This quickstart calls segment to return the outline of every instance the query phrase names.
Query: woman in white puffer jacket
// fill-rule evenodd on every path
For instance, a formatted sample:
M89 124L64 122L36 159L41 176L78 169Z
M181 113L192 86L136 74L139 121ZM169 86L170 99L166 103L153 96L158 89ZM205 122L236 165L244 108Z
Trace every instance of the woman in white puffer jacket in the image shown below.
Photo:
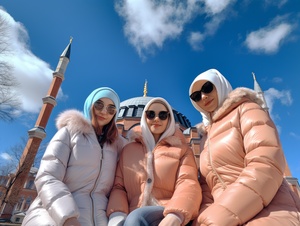
M119 135L115 122L119 108L120 102L119 98L115 91L107 87L95 89L87 98L84 105L84 114L76 110L69 110L62 113L58 118L56 123L58 131L50 142L41 161L40 167L36 177L35 184L37 189L38 195L28 210L22 225L27 226L41 226L45 225L62 226L107 226L106 207L109 193L113 184L114 176L117 162L120 151L127 142L123 137Z

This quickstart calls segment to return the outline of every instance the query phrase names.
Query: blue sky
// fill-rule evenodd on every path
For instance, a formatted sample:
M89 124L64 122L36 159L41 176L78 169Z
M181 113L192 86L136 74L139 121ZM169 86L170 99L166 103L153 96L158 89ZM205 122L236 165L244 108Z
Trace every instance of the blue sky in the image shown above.
M148 80L148 96L160 96L168 100L173 107L185 115L193 126L201 121L201 115L193 108L188 96L188 90L191 83L198 74L210 68L216 68L229 80L234 88L242 86L252 88L254 84L252 75L253 71L266 96L271 115L278 129L285 154L293 176L300 178L300 125L299 121L300 109L299 104L300 66L299 62L300 44L300 3L296 0L263 0L259 1L243 0L221 0L160 1L148 0L132 1L128 0L108 1L91 0L87 1L56 0L48 1L33 0L29 1L2 1L0 13L10 28L6 30L8 39L8 47L12 54L0 56L0 60L6 60L14 66L13 75L18 79L19 87L14 91L22 100L21 110L13 122L0 121L0 164L9 158L9 149L14 145L21 142L22 137L27 139L27 131L34 127L42 102L41 98L46 95L60 55L69 42L70 36L73 37L71 57L57 101L57 105L53 110L46 129L47 136L43 142L47 143L56 132L55 119L59 113L67 109L74 108L81 110L85 99L93 89L103 86L112 87L119 94L121 101L134 97L142 96L144 83Z

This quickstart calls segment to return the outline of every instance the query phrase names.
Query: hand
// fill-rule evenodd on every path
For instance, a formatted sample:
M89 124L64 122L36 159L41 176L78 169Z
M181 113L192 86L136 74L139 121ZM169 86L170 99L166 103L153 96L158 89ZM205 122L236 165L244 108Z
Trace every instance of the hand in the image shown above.
M181 222L179 217L178 217L174 214L167 214L166 218L165 216L164 219L160 222L159 226L180 226L182 222Z
M72 218L67 219L63 225L64 226L81 226L81 225L76 217L72 217Z
M109 216L108 226L121 226L123 225L125 220L127 216L128 215L122 212L115 212L113 213Z

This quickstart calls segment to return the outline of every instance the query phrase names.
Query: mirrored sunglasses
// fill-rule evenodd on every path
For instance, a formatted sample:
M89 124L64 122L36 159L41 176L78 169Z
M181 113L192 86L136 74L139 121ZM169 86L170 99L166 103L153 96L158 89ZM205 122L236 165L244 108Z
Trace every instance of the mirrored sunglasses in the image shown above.
M212 83L208 81L202 86L202 88L198 91L196 91L191 94L190 97L194 102L199 102L202 98L202 94L200 93L203 93L208 94L212 92L214 87Z
M104 103L101 101L96 101L94 104L94 108L99 111L102 111L104 108L104 106L108 114L113 115L116 113L116 107L113 105L109 105L105 107Z
M161 111L157 114L159 115L156 115L155 111L150 110L146 111L146 117L150 120L156 119L154 118L158 116L160 120L166 120L168 118L169 112L167 111Z

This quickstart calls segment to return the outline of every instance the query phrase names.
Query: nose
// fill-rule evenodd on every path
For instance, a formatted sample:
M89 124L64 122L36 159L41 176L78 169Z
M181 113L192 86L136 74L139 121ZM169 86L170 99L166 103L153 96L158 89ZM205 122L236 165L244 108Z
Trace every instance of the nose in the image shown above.
M207 94L206 94L202 92L201 93L201 99L207 99L208 98Z
M105 114L103 113L107 114L108 112L107 108L106 107L103 107L102 111L101 109L101 113Z
M154 121L158 121L159 120L159 116L157 114L154 118Z

